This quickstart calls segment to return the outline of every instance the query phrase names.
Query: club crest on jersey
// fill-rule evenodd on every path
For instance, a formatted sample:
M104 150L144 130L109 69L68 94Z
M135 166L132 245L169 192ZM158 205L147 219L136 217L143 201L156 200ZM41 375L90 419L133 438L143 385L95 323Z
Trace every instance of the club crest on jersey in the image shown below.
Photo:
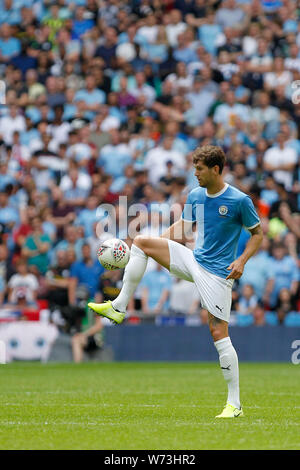
M228 207L224 205L223 205L219 207L219 214L223 216L225 216L228 212Z

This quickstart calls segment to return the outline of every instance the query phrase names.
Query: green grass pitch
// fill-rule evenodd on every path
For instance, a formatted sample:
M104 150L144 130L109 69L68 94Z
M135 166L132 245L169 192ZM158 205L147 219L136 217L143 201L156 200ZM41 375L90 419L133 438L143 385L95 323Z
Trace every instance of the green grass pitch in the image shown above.
M0 449L81 449L130 450L249 449L300 449L300 366L289 364L240 364L241 397L246 417L229 420L215 420L215 415L221 411L226 399L226 386L217 363L104 363L62 364L14 363L0 366Z

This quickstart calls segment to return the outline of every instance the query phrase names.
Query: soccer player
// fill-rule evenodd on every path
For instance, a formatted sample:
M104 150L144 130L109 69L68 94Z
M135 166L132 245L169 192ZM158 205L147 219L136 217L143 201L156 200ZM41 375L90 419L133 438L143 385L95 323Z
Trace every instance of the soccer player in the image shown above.
M209 328L219 355L219 359L224 378L228 386L228 396L226 406L218 418L227 418L243 416L239 394L239 379L238 358L229 336L228 327L231 305L231 293L234 280L240 278L243 273L245 262L259 250L263 237L259 218L250 197L224 182L222 174L225 162L225 155L222 149L216 146L203 146L196 149L193 154L193 162L200 187L193 189L189 194L180 220L171 225L161 237L136 236L132 245L130 259L125 270L122 289L115 301L102 304L88 303L89 307L100 315L108 318L117 323L121 323L124 319L127 305L137 286L142 278L146 268L148 257L151 257L179 278L194 282L199 292L202 307L208 310ZM198 236L194 252L182 245L192 227L193 221L198 223ZM241 230L244 225L250 232L251 236L243 253L236 259L237 246Z

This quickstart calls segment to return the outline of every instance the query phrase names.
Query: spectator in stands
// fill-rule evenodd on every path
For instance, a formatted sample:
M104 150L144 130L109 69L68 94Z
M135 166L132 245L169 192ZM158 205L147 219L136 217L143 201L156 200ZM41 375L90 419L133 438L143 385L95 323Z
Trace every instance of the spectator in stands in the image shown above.
M62 177L60 184L60 189L64 192L64 197L68 204L72 206L79 207L84 206L86 197L89 195L92 184L90 176L84 171L79 170L78 164L72 162L69 172Z
M17 273L12 275L9 280L7 285L8 289L8 303L12 305L18 305L19 307L21 303L24 307L29 306L36 306L36 302L38 289L39 285L36 276L28 272L27 260L21 258L16 262L16 267Z
M20 222L20 216L18 211L10 204L10 200L9 195L7 190L5 190L0 192L0 224L2 224L4 228L4 233L10 234L15 226Z
M295 303L293 300L292 295L288 288L282 288L279 293L277 302L274 308L274 310L277 312L277 316L280 324L282 324L286 315L294 310L295 310Z
M253 311L254 323L255 326L264 326L266 323L265 314L265 310L264 306L262 302L258 302L258 303L254 309Z
M46 298L49 302L50 308L58 307L63 307L69 305L76 305L76 299L75 284L72 280L70 273L70 263L67 257L67 250L57 250L56 255L56 263L50 266L45 275L45 286L47 290Z
M253 314L254 311L257 306L257 304L258 300L254 290L253 286L249 284L244 284L240 298L236 309L238 313L242 314L243 315L249 315Z
M82 102L82 108L85 112L84 116L91 121L95 115L99 110L101 104L105 103L105 93L101 90L96 87L96 81L94 75L88 75L85 82L85 88L78 91L75 95L74 99L75 103L78 102Z
M78 227L74 225L64 225L64 234L63 239L58 242L55 247L52 256L54 262L55 258L57 252L63 250L61 251L65 251L70 248L75 251L77 261L82 259L82 248L84 241L79 235Z
M20 132L25 131L26 127L25 118L20 114L17 106L14 104L10 106L9 115L5 116L0 119L0 133L6 145L12 145L13 139L13 133L16 131Z
M272 173L276 181L284 184L286 189L290 190L292 186L292 176L298 160L296 150L287 145L287 141L288 137L284 131L279 131L277 137L277 145L268 149L264 156L264 166L265 170Z
M221 7L217 12L216 17L216 23L220 25L220 26L224 28L229 27L236 27L242 29L245 19L245 13L237 4L236 0L223 0Z
M0 307L3 303L5 298L7 283L8 280L11 276L11 267L8 258L9 253L7 248L5 244L2 241L0 244Z
M151 313L158 314L167 310L168 304L168 299L170 294L171 286L172 282L169 273L165 270L157 263L156 270L147 272L142 280L141 285L142 292L141 299L142 309L143 313L147 314Z
M174 142L174 138L171 136L166 136L163 141L161 146L155 148L149 151L146 157L145 162L145 169L148 169L149 181L155 186L159 181L167 172L166 163L170 161L174 164L174 170L179 172L184 169L185 165L185 160L183 154L177 151L172 150Z
M121 139L121 133L115 129L110 131L111 139L111 143L103 147L100 152L99 157L97 161L97 166L103 168L106 174L113 176L115 178L123 175L123 172L126 166L132 162L132 158L130 146L122 144Z
M7 63L15 56L21 51L21 44L19 40L13 36L11 26L7 23L2 23L0 30L0 63Z
M270 242L268 238L264 237L262 244L258 253L253 256L245 266L244 272L242 277L240 278L239 283L242 288L248 285L253 286L254 292L258 299L258 300L262 300L266 292L271 289L274 281L274 274L270 266L272 262L272 258L269 254Z
M233 91L230 90L225 93L225 103L219 105L216 109L214 116L214 121L219 127L223 127L227 131L235 127L238 117L244 122L249 122L249 113L247 107L244 105L236 102L235 96Z
M100 316L95 315L95 321L93 325L89 328L83 332L77 333L72 336L72 347L73 359L75 363L79 363L83 361L84 353L90 354L95 352L103 347L103 341L102 337L101 332L103 328L103 323Z
M273 258L271 268L273 272L274 276L274 282L273 289L270 296L270 304L273 308L275 306L278 300L281 289L287 288L293 297L296 295L298 289L299 277L299 270L296 263L292 257L288 255L284 243L276 243L273 247L272 252Z
M105 66L110 67L114 58L115 58L117 43L117 35L116 31L113 27L109 27L105 29L104 38L104 43L97 48L95 54L95 55L101 57L105 62Z
M200 299L199 294L194 284L184 280L179 279L175 279L171 287L169 303L169 307L171 312L177 314L198 314L200 309Z
M98 260L93 260L91 253L91 249L89 244L85 243L82 247L82 261L76 261L71 267L71 277L74 278L74 283L77 290L81 287L86 291L86 300L93 298L97 298L97 294L99 294L99 279L101 275L104 271L104 269Z
M32 266L36 268L38 272L44 275L46 273L49 263L48 253L50 249L51 245L51 241L48 235L44 234L42 228L42 221L40 217L34 217L32 221L32 227L33 231L25 240L25 242L21 252L22 256L27 259L28 266Z
M194 112L196 120L195 125L203 124L209 113L211 108L215 101L216 97L215 93L213 91L205 89L205 79L201 75L197 75L194 79L193 89L186 94L186 98L190 103Z

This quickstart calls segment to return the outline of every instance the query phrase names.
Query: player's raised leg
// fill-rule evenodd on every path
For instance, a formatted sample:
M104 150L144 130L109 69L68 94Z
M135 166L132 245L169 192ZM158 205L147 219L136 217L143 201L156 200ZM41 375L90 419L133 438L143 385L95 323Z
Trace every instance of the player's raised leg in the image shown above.
M218 352L220 365L223 375L228 387L228 394L226 406L221 414L215 417L220 418L230 418L243 416L243 412L240 405L239 386L239 371L237 354L231 342L228 332L228 322L220 319L208 313L209 328L214 341L214 344Z
M137 286L141 280L144 274L149 256L156 260L160 264L168 269L170 264L170 257L167 239L157 237L153 238L139 235L134 240L131 250L130 259L125 269L122 288L117 298L112 303L111 301L101 304L91 302L87 305L99 315L106 317L117 323L121 323L125 317L126 308Z

